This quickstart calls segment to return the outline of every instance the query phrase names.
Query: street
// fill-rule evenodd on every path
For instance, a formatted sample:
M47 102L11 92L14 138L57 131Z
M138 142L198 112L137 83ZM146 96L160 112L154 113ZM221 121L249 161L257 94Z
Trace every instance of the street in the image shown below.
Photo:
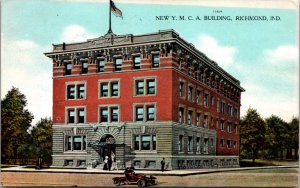
M157 176L157 185L151 187L178 186L176 187L190 186L203 187L214 186L218 187L227 186L231 187L235 186L260 187L297 187L298 183L298 168L275 168L271 169L267 169L245 170L225 172L217 172L213 173L183 176ZM41 186L39 185L47 186L84 186L115 187L111 178L124 175L104 174L76 173L71 173L53 172L49 173L40 171L40 173L32 172L1 172L1 186ZM124 185L121 187L130 187L125 185Z

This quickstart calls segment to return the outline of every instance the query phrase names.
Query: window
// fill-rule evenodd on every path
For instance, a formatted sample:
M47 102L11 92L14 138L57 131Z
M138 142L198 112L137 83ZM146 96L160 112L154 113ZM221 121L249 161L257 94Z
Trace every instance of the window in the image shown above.
M152 54L152 67L154 68L158 68L159 66L159 54Z
M136 121L143 121L144 119L144 108L142 107L136 107Z
M184 82L180 82L179 87L179 96L182 97L184 96Z
M225 114L225 104L226 106L225 102L221 102L221 110L222 114Z
M148 79L139 79L135 81L135 95L152 95L156 94L156 83L155 79L149 78L151 79L146 78Z
M75 85L68 85L67 88L67 99L75 99Z
M184 151L183 150L183 135L179 135L178 146L179 153L180 152Z
M233 148L236 148L237 146L237 141L234 141L233 144Z
M119 109L115 107L112 107L111 110L111 122L118 122Z
M136 90L136 94L139 95L143 95L144 93L144 81L137 81L136 84L137 85Z
M108 95L108 83L101 83L101 87L100 87L101 89L100 94L101 92L100 96L103 97L107 97Z
M72 63L68 63L66 64L65 75L71 75L72 73Z
M200 137L197 137L196 140L196 152L199 153L200 153Z
M115 71L121 71L122 69L122 59L123 58L119 57L114 59L115 63Z
M184 123L184 108L180 107L179 110L179 118L178 119L179 123Z
M100 119L101 117L100 122L108 122L108 109L106 108L101 108L100 113Z
M77 166L85 167L86 165L86 160L77 160Z
M82 85L77 85L77 97L78 99L82 99L85 98L85 85L81 84Z
M203 150L204 154L208 154L208 138L204 138L204 145Z
M82 62L81 73L84 74L88 73L88 62Z
M139 104L134 107L135 109L135 121L154 121L155 119L155 105L149 104Z
M190 109L188 112L188 124L191 125L192 123L192 119L193 113Z
M193 101L193 87L191 86L189 86L188 93L188 100Z
M230 148L231 148L231 140L227 140L227 147Z
M234 124L234 132L237 133L237 124Z
M119 84L117 83L111 83L111 96L118 96L119 94Z
M81 150L82 143L81 136L73 136L73 150Z
M231 123L228 122L227 125L227 132L231 132Z
M139 135L135 135L134 149L137 150L139 150L139 145L140 141L138 140L140 140L140 136Z
M217 118L215 122L216 129L217 128L219 128L219 119Z
M147 109L147 121L153 121L155 118L155 111L154 106L148 106Z
M155 80L147 80L147 94L155 94Z
M200 113L197 113L196 116L196 126L200 126Z
M99 59L97 63L98 71L99 72L104 72L105 62L105 60L104 59L100 59L100 61Z
M67 122L68 124L81 123L85 123L85 116L86 116L85 112L85 108L77 107L75 108L67 108Z
M204 115L203 127L206 128L208 124L208 116L206 115Z
M204 106L209 106L209 94L205 93L204 96Z
M86 93L85 84L74 83L70 84L66 83L68 84L67 87L67 93L66 98L69 99L84 99L86 94L84 93Z
M75 123L75 110L74 109L70 109L69 111L68 109L68 123Z
M201 91L197 90L197 94L196 99L197 104L200 105L201 103Z
M238 110L239 109L235 108L234 113L235 118L238 118Z
M188 152L192 152L193 150L193 137L192 136L188 136Z
M117 80L101 80L99 81L100 93L100 97L116 97L120 96L119 91L119 81Z
M66 145L66 147L67 145L66 150L72 150L72 137L71 136L67 136L67 137L66 141L67 139L66 143L67 141Z
M67 166L73 166L73 160L64 160L64 165Z
M76 136L66 136L65 145L65 151L85 151L86 149L86 136L84 135L80 135Z
M152 149L155 150L156 150L156 135L152 135Z
M134 69L140 69L141 63L141 57L139 56L135 56L133 57Z
M224 147L224 139L221 139L220 142L220 146L223 147Z
M221 122L220 126L222 131L224 131L224 120L221 120Z
M99 112L100 110L100 115L99 122L119 122L119 107L114 105L110 105L112 106L102 106L98 107L100 108Z
M218 98L217 103L217 112L220 112L220 100Z
M214 105L214 96L211 96L211 102L210 100L211 105Z
M230 105L228 105L228 115L232 116L232 106Z
M156 150L156 135L134 135L134 150Z
M145 162L146 165L144 166L147 168L155 168L156 166L156 161L150 160L148 161L147 159Z
M83 109L79 109L77 110L78 114L78 123L84 123L85 119L85 110Z

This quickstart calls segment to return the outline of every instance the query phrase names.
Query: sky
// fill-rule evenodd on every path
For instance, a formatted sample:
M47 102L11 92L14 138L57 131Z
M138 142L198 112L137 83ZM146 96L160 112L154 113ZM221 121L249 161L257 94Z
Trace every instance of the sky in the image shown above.
M241 117L245 115L249 107L256 109L264 119L276 114L287 122L299 114L299 83L298 16L298 5L291 1L275 1L283 4L276 6L271 2L262 1L265 5L257 7L259 3L252 4L248 1L249 8L238 5L239 0L235 1L235 4L225 4L221 1L196 3L192 0L184 4L178 2L173 4L164 0L159 1L147 0L139 1L114 0L115 4L123 13L123 19L112 15L112 29L114 33L119 35L128 34L140 34L157 32L166 29L173 29L183 38L204 53L221 67L240 81L242 86L246 91L242 93ZM20 92L26 95L27 101L27 107L34 115L33 125L42 118L52 116L52 62L43 53L52 51L52 44L76 42L80 42L106 34L108 30L108 23L109 5L108 1L94 0L3 0L1 6L1 100L13 86L19 88ZM156 16L182 16L194 18L208 16L230 16L232 20L157 20ZM268 21L237 21L235 16L266 16ZM270 16L280 16L280 21L271 21Z

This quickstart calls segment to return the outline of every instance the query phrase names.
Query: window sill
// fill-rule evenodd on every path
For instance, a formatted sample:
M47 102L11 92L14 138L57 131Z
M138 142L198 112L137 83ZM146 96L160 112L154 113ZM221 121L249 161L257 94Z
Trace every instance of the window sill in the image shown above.
M157 96L156 92L155 94L142 94L138 95L136 94L132 97L153 97Z
M83 122L85 123L65 123L68 125L74 125L72 126L77 125L85 125L87 123Z
M66 99L66 101L75 101L82 100L86 100L86 98L77 98L75 99Z
M151 155L151 153L155 154L158 152L155 150L135 150L131 153L140 154L144 154L142 153L149 154L150 153Z
M151 123L152 122L156 122L156 120L149 120L145 121L141 120L141 121L136 120L133 122L138 123L145 123L150 122Z
M120 98L120 96L106 96L104 97L100 97L97 99L107 99L116 98Z
M79 151L75 150L73 151L64 151L64 154L76 154L74 153L83 154L87 154L87 151Z

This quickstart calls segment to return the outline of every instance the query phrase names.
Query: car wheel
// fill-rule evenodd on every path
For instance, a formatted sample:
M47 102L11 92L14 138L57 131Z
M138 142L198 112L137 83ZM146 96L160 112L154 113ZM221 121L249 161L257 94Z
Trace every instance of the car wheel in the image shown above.
M145 187L146 185L146 184L145 180L141 180L139 181L138 182L138 187L140 188L141 187Z
M121 181L119 180L117 180L116 183L117 186L120 186L121 185Z

